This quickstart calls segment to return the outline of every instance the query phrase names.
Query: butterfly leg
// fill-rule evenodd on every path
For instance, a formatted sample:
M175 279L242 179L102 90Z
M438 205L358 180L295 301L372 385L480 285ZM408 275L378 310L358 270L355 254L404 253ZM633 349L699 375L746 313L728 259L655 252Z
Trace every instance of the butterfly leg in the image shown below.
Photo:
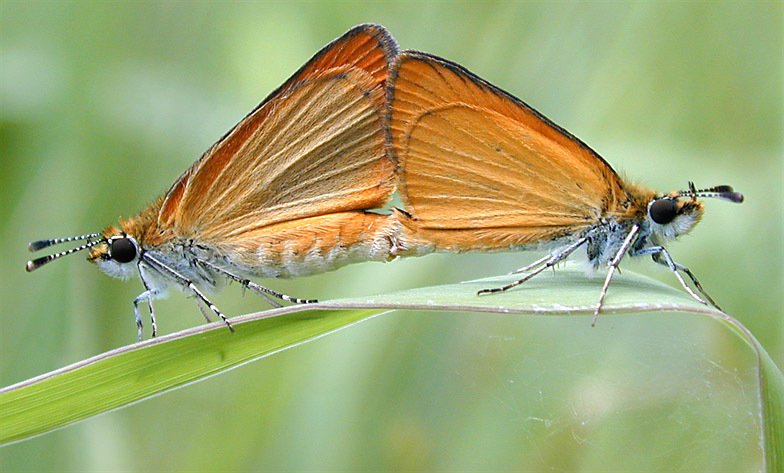
M244 288L248 288L261 297L273 307L280 307L282 306L267 296L272 296L285 301L298 304L318 303L316 299L301 299L292 297L275 291L255 283L249 280L236 275L207 261L201 260L197 260L198 263L209 269L216 271L233 280L241 284Z
M547 255L542 258L524 267L518 269L508 274L517 274L521 273L526 272L538 266L546 261L550 258L551 258L551 255Z
M138 335L138 341L143 341L143 323L139 313L139 305L141 302L146 300L149 308L151 322L152 332L151 336L154 337L157 335L157 325L152 302L152 298L156 296L159 291L148 289L133 299L134 307L134 312Z
M709 303L719 310L723 310L710 296L703 288L694 274L686 267L678 263L673 261L673 263L677 269L687 275L703 297L705 297ZM668 264L665 262L661 261L661 259L654 256L655 261L660 264Z
M609 270L600 294L599 300L596 306L592 322L592 328L596 324L602 305L615 272L620 264L621 260L628 250L639 231L639 225L634 225L624 240L619 250L609 265Z
M578 240L564 249L539 260L534 264L520 270L521 271L525 271L527 269L547 260L546 264L542 265L538 268L521 279L501 287L485 289L478 291L477 295L502 292L522 284L536 275L548 268L553 266L567 257L578 248L590 239L587 237L583 237Z
M696 300L701 303L707 305L711 305L720 310L722 310L710 296L704 290L694 274L686 267L674 261L669 253L664 247L657 246L642 249L631 254L634 256L646 255L650 254L655 262L668 267L673 273L679 281L684 289ZM686 283L679 273L679 271L687 275L700 293L707 301L698 296Z
M223 321L233 334L234 329L227 317L194 285L192 281L187 278L154 257L148 252L144 252L141 256L142 260L150 266L160 272L167 274L172 277L195 294L205 305Z
M143 323L139 313L138 305L143 301L146 300L148 305L152 330L151 337L155 337L157 334L157 325L152 300L156 296L161 292L157 289L151 289L144 277L141 262L138 264L140 278L145 288L145 291L134 299L134 312L138 335L138 341L143 341Z
M264 295L266 294L270 295L285 301L297 304L309 304L319 302L315 299L301 299L289 296L285 294L277 292L246 279L243 283L246 287L250 288L255 293L260 296L265 298L273 307L279 307L281 306Z

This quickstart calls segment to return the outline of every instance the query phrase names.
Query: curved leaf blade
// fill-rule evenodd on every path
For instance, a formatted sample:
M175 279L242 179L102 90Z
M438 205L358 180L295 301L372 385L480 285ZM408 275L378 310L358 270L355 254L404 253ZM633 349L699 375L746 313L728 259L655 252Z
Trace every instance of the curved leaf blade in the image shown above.
M514 280L514 275L456 284L402 291L365 298L342 299L305 306L293 306L235 318L236 334L230 334L221 323L210 324L118 349L4 389L0 391L0 444L13 443L175 389L351 325L390 309L435 310L507 313L538 315L592 315L603 278L588 278L583 272L568 267L553 274L544 274L515 289L500 294L476 296L478 290L501 285ZM615 278L598 321L609 314L673 311L707 314L724 321L757 353L761 423L763 430L765 459L769 472L780 466L782 456L780 439L784 417L781 412L784 378L750 333L732 318L712 308L701 305L684 292L638 275L625 273Z

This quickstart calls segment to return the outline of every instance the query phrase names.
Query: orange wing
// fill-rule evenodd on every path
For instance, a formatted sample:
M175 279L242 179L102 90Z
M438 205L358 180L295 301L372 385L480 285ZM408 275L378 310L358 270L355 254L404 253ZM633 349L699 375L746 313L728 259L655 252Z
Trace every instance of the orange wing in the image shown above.
M395 167L384 146L384 89L389 63L397 53L396 42L382 26L360 24L322 49L295 74L214 145L180 177L167 194L158 213L158 227L171 230L178 237L186 238L198 235L200 241L227 243L241 239L242 235L279 222L339 212L378 208L387 202L395 188Z
M400 192L412 219L406 223L423 245L454 251L502 249L529 245L561 236L593 223L614 210L625 197L619 178L607 163L586 145L514 97L479 78L458 65L437 57L417 52L403 52L392 67L390 90L392 144L401 166Z

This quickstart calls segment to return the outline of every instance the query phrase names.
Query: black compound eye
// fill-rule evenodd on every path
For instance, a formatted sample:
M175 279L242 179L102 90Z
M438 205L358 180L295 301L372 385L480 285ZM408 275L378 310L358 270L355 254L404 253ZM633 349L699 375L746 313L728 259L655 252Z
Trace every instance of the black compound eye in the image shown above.
M658 224L665 224L669 223L677 216L678 208L675 199L667 198L654 201L649 208L649 214L652 220Z
M135 259L136 255L136 247L132 241L128 238L116 238L111 240L110 245L110 252L111 258L121 263L126 263Z

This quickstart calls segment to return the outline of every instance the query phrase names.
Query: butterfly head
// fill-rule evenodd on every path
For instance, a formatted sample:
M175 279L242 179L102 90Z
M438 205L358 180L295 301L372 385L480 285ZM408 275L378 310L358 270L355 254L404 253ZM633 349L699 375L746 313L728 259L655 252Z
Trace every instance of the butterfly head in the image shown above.
M99 267L107 275L121 279L128 279L137 273L137 263L141 254L141 249L136 239L122 230L114 226L110 226L102 232L102 240L97 244L91 247L88 259Z
M647 217L654 234L663 239L673 239L690 231L700 220L704 211L704 204L696 198L718 198L737 203L743 202L743 194L734 191L732 187L724 185L705 189L697 190L692 182L689 182L688 190L673 192L667 195L656 197L648 203Z
M98 265L101 270L111 276L126 279L132 276L136 270L136 263L140 257L141 251L136 239L114 226L110 226L102 232L78 236L35 241L28 244L28 249L33 252L58 244L75 241L84 241L80 246L67 250L38 258L27 262L25 269L29 272L39 268L53 261L74 253L89 249L88 260Z

